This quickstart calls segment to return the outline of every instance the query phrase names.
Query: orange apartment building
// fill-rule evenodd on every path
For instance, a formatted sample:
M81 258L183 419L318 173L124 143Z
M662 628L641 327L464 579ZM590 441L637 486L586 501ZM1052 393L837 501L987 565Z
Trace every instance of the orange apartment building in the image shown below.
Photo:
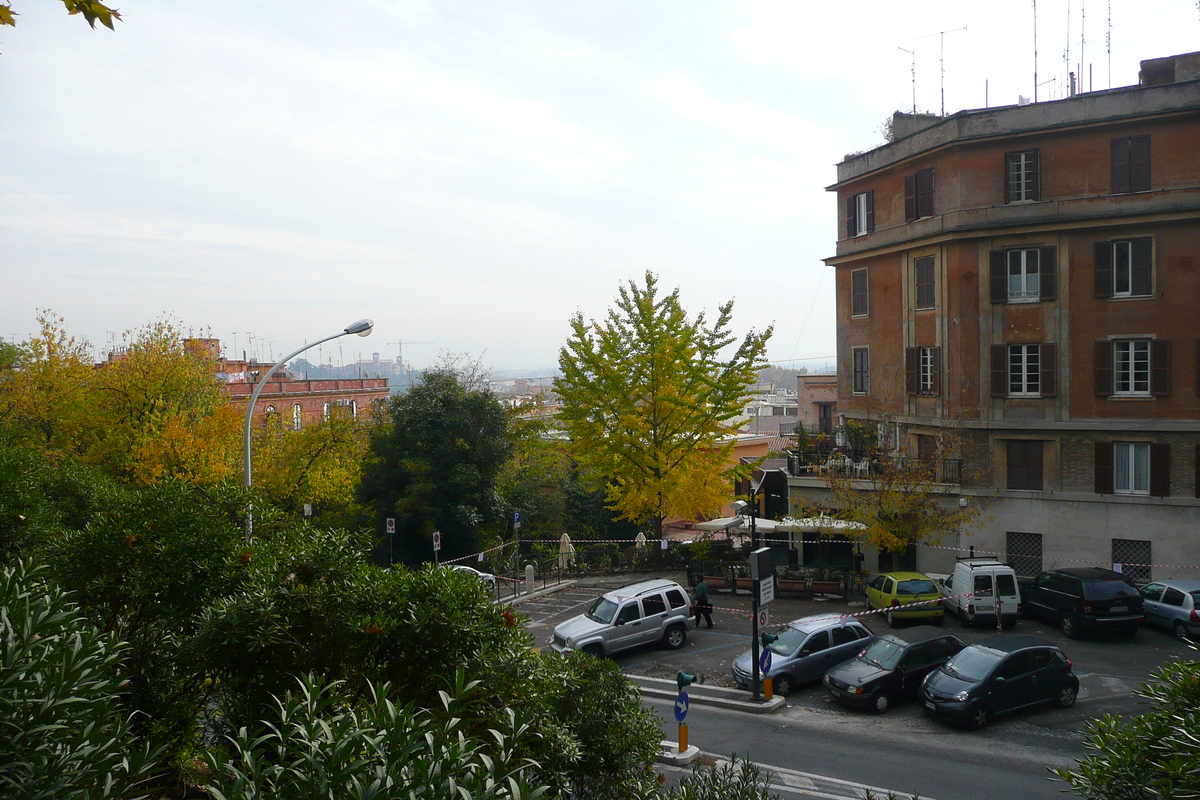
M1138 580L1200 575L1174 566L1200 563L1200 53L1143 61L1139 85L1078 95L1057 101L959 112L946 118L896 114L893 141L838 164L839 234L835 256L825 260L836 272L839 418L886 423L887 442L902 454L921 457L924 436L950 428L961 441L961 470L949 473L945 502L979 503L982 523L956 543L1006 555L1021 575L1063 565L1115 564ZM928 571L946 572L955 552L918 547L915 566ZM790 477L792 495L821 495L819 478Z

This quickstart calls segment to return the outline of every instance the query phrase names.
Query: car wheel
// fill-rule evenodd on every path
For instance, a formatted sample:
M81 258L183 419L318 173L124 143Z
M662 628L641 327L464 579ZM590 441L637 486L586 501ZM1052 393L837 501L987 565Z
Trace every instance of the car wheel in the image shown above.
M971 727L976 730L980 730L986 726L990 720L990 714L986 706L979 705L972 714L969 720Z
M1077 691L1075 687L1069 684L1064 684L1060 690L1057 699L1058 704L1063 708L1069 708L1075 704L1077 695Z
M681 648L686 643L686 631L682 625L674 624L667 629L664 637L664 641L667 647L672 650Z
M1063 634L1068 638L1073 639L1078 636L1077 623L1074 614L1068 612L1063 614L1060 620L1060 627Z
M604 652L602 646L595 644L590 644L581 649L583 653L599 658L604 658Z
M967 615L966 610L960 606L957 611L957 616L962 627L967 628L971 628L971 622Z
M874 696L872 708L876 713L881 714L885 713L891 708L891 698L887 693L881 690Z
M773 693L782 696L788 696L794 687L792 678L786 674L780 674L772 677Z
M1180 621L1176 621L1173 626L1173 631L1176 638L1181 642L1190 643L1191 639L1188 633L1186 626Z
M886 623L889 628L896 628L896 620L893 615L893 612L889 609L886 613Z

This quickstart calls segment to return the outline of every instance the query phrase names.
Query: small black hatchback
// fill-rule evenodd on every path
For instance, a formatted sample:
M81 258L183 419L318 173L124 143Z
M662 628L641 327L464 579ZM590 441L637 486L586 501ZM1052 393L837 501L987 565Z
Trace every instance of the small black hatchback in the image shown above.
M889 633L877 638L855 658L830 669L824 676L823 682L832 697L843 704L884 713L897 701L916 696L924 678L966 646L960 639L933 626L918 626L896 633Z
M1027 635L1002 635L988 638L966 647L926 678L920 690L921 705L927 714L963 723L976 729L984 727L994 716L1043 703L1054 703L1064 708L1074 705L1079 688L1079 681L1072 671L1072 663L1057 646L1039 637Z

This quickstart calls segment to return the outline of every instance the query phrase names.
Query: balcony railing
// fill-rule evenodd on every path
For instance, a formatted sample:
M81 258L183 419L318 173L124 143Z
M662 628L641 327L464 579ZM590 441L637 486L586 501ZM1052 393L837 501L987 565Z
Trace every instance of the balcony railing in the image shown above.
M879 459L868 457L857 459L842 453L825 453L817 451L789 451L787 457L789 474L794 477L820 477L830 475L866 480L880 475L884 468ZM890 459L891 466L899 470L907 470L911 468L927 468L930 472L930 479L936 483L960 484L962 476L962 459L957 458L934 460L911 457L895 457Z

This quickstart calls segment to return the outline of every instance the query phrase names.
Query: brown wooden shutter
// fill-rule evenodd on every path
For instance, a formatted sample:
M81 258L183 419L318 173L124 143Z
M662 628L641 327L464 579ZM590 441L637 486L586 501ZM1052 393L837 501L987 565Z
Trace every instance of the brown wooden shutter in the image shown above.
M934 168L928 168L919 171L916 176L917 190L917 217L933 216L935 212L934 195Z
M905 176L905 217L906 221L912 221L917 219L917 187L916 189L917 178L915 174Z
M1039 346L1040 364L1040 394L1044 397L1051 397L1057 395L1056 378L1057 369L1056 356L1056 345L1052 343L1044 343Z
M1170 392L1170 360L1171 354L1170 339L1155 339L1150 341L1150 393L1154 396L1168 396Z
M916 394L918 390L919 354L919 349L914 347L905 348L905 366L906 388L907 394L912 395Z
M1006 250L993 250L990 254L990 301L994 304L1007 302L1007 291Z
M1195 450L1194 462L1195 488L1195 496L1200 499L1200 445L1196 445Z
M1041 201L1040 184L1040 149L1035 149L1029 152L1032 164L1032 178L1031 183L1032 195L1031 199L1037 201Z
M846 228L847 238L853 238L857 232L857 216L856 211L857 205L855 196L851 195L847 200L846 215Z
M1095 395L1100 396L1111 396L1113 392L1113 346L1111 341L1105 340L1095 342L1094 351L1094 363Z
M1056 299L1056 247L1041 247L1039 251L1039 299L1043 301L1051 301Z
M1157 497L1170 497L1170 445L1163 443L1151 443L1150 448L1150 495Z
M874 190L871 189L866 192L866 230L869 234L874 231Z
M1107 298L1112 296L1113 290L1112 257L1112 246L1110 242L1105 241L1095 243L1094 254L1094 276L1095 296L1099 298Z
M1196 347L1196 383L1195 390L1197 395L1200 395L1200 339L1197 339L1195 343ZM1198 480L1200 480L1200 473L1198 473Z
M991 396L996 397L1008 396L1008 347L1004 345L991 345Z
M1113 138L1111 142L1111 194L1126 193L1130 191L1129 184L1129 138Z
M1128 191L1134 192L1147 191L1151 190L1150 135L1130 137L1129 144Z
M1113 444L1109 442L1095 442L1094 469L1094 486L1096 494L1114 494L1113 458Z
M1016 153L1006 153L1004 156L1003 170L1004 180L1004 203L1009 205L1013 200L1012 183L1012 163L1015 161Z
M1151 295L1153 291L1153 284L1152 243L1150 237L1131 239L1131 294L1139 296Z
M932 394L936 396L940 395L941 379L941 347L933 347L932 352Z

